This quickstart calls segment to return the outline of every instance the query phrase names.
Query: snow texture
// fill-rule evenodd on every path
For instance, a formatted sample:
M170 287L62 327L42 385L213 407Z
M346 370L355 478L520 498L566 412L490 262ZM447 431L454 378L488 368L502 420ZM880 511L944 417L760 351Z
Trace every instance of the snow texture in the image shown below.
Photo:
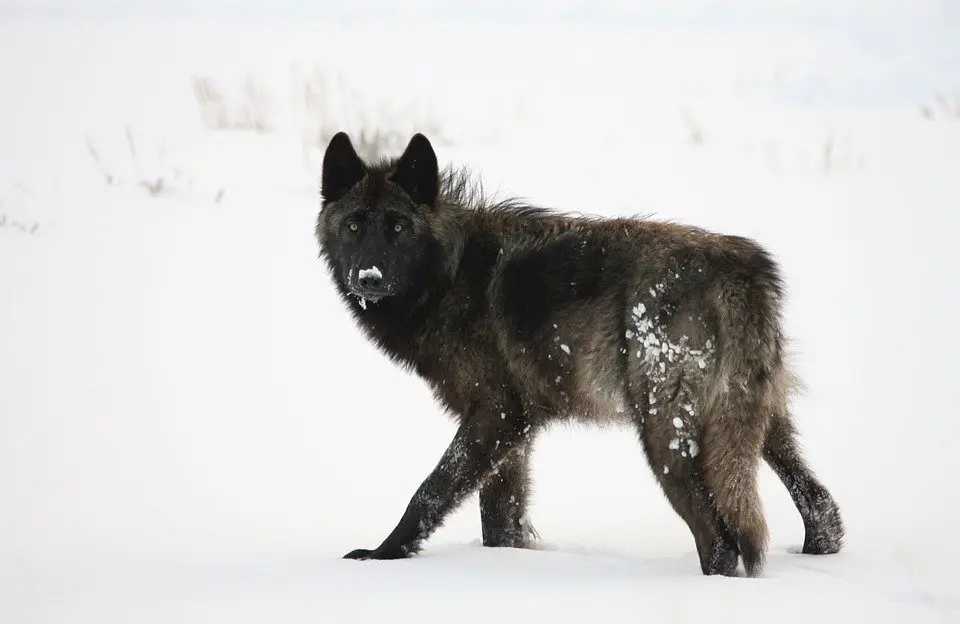
M960 337L956 330L960 121L948 111L960 88L960 23L949 2L733 3L723 12L700 0L692 3L604 3L570 18L440 23L404 4L404 18L316 22L235 16L59 19L0 18L0 373L0 623L378 622L413 616L420 622L960 622L960 499L955 386ZM572 424L536 432L528 529L542 536L537 550L483 549L476 495L470 496L412 560L387 562L341 560L350 549L377 547L453 437L454 428L424 386L369 345L323 271L314 237L322 147L340 129L365 137L362 149L397 154L415 130L434 138L440 161L477 165L486 187L566 210L613 216L644 214L758 239L780 260L786 282L784 324L806 392L791 403L807 459L840 503L849 534L842 553L825 557L800 555L804 527L788 493L765 465L758 482L772 538L763 579L702 577L691 532L666 501L632 431ZM715 339L696 351L661 334L642 303L624 327L631 362L649 353L652 375L670 373L670 355L709 367ZM646 416L683 420L669 438L677 456L697 457L695 403L660 397ZM599 23L617 6L626 11L613 28Z
M711 340L706 340L705 349L695 349L689 345L689 337L685 335L680 337L679 342L675 342L668 337L659 316L651 317L643 303L638 303L632 310L631 315L636 331L629 339L635 339L638 344L636 356L642 360L655 390L663 387L669 376L677 370L684 369L691 361L702 371L713 361L714 353ZM664 284L657 284L657 290L649 289L652 297L656 297L664 291ZM655 393L651 392L649 397L652 404L658 401Z
M357 278L362 280L367 277L373 277L378 279L382 278L382 273L376 266L372 266L374 267L359 270Z

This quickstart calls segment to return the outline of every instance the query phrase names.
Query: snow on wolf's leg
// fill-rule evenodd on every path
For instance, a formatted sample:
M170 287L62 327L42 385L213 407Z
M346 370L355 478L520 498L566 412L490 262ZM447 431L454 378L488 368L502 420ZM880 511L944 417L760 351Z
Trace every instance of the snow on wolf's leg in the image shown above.
M797 433L787 412L773 415L764 445L763 458L778 476L788 491L803 520L805 531L805 537L802 552L806 554L829 554L840 552L845 531L839 508L829 491L821 484L803 458L799 448Z
M537 536L526 515L526 510L530 490L529 457L530 441L526 441L481 485L479 496L483 546L492 547L531 548L536 541Z
M513 418L501 419L499 414L473 413L463 422L435 468L416 491L397 525L387 538L374 550L356 549L343 557L350 559L394 559L408 557L419 551L423 543L443 522L446 516L453 511L511 456L516 453L530 431L530 427Z

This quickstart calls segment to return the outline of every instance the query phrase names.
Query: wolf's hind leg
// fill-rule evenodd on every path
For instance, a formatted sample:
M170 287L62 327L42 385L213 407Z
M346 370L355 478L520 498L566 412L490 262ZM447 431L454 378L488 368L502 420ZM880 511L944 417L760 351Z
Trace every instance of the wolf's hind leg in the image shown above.
M697 437L686 437L681 441L673 424L673 419L679 411L675 406L662 406L655 414L648 414L642 422L636 415L636 423L648 462L671 506L685 522L694 536L703 575L735 576L739 557L737 545L711 502L701 476Z
M845 531L839 508L829 491L821 484L805 461L800 450L797 433L787 412L773 415L764 443L763 457L785 486L802 518L805 530L805 537L802 552L806 554L831 554L841 550Z
M479 497L483 546L494 547L531 548L537 540L537 534L529 522L526 511L530 490L529 464L528 451L531 444L527 443L513 453L510 458L502 463L480 488Z

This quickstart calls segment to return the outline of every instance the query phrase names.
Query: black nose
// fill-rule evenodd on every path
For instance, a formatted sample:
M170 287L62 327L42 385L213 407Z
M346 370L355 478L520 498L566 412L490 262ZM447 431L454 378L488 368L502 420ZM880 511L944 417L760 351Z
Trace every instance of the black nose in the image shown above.
M374 266L369 268L359 269L357 273L357 284L361 290L368 291L378 291L383 289L384 285L383 275L379 268Z
M383 280L381 276L365 275L359 278L358 283L361 289L368 290L378 290L382 288Z

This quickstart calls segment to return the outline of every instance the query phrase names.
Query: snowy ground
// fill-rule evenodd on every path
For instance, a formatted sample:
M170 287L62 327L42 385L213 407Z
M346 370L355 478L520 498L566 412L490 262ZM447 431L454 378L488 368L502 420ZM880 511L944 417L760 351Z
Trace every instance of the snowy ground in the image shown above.
M416 612L426 621L727 621L960 622L958 443L960 430L951 390L958 374L956 212L960 186L960 52L952 39L922 34L894 15L891 39L875 41L815 27L750 30L664 27L638 34L627 29L462 30L163 22L0 22L0 437L0 622L354 622ZM533 520L545 543L539 552L482 549L475 496L432 538L421 557L397 562L342 561L347 551L379 544L454 432L419 381L394 369L351 325L317 259L313 236L322 136L338 128L378 128L397 137L426 128L444 161L474 162L491 186L561 208L609 215L646 213L758 238L780 257L790 287L786 321L809 392L794 405L809 459L841 504L849 532L845 551L822 559L797 554L803 527L784 489L765 467L761 483L773 541L763 579L702 578L690 534L662 497L630 431L568 427L551 431L537 443ZM204 122L260 125L264 131L212 129ZM243 77L259 88L244 99Z

